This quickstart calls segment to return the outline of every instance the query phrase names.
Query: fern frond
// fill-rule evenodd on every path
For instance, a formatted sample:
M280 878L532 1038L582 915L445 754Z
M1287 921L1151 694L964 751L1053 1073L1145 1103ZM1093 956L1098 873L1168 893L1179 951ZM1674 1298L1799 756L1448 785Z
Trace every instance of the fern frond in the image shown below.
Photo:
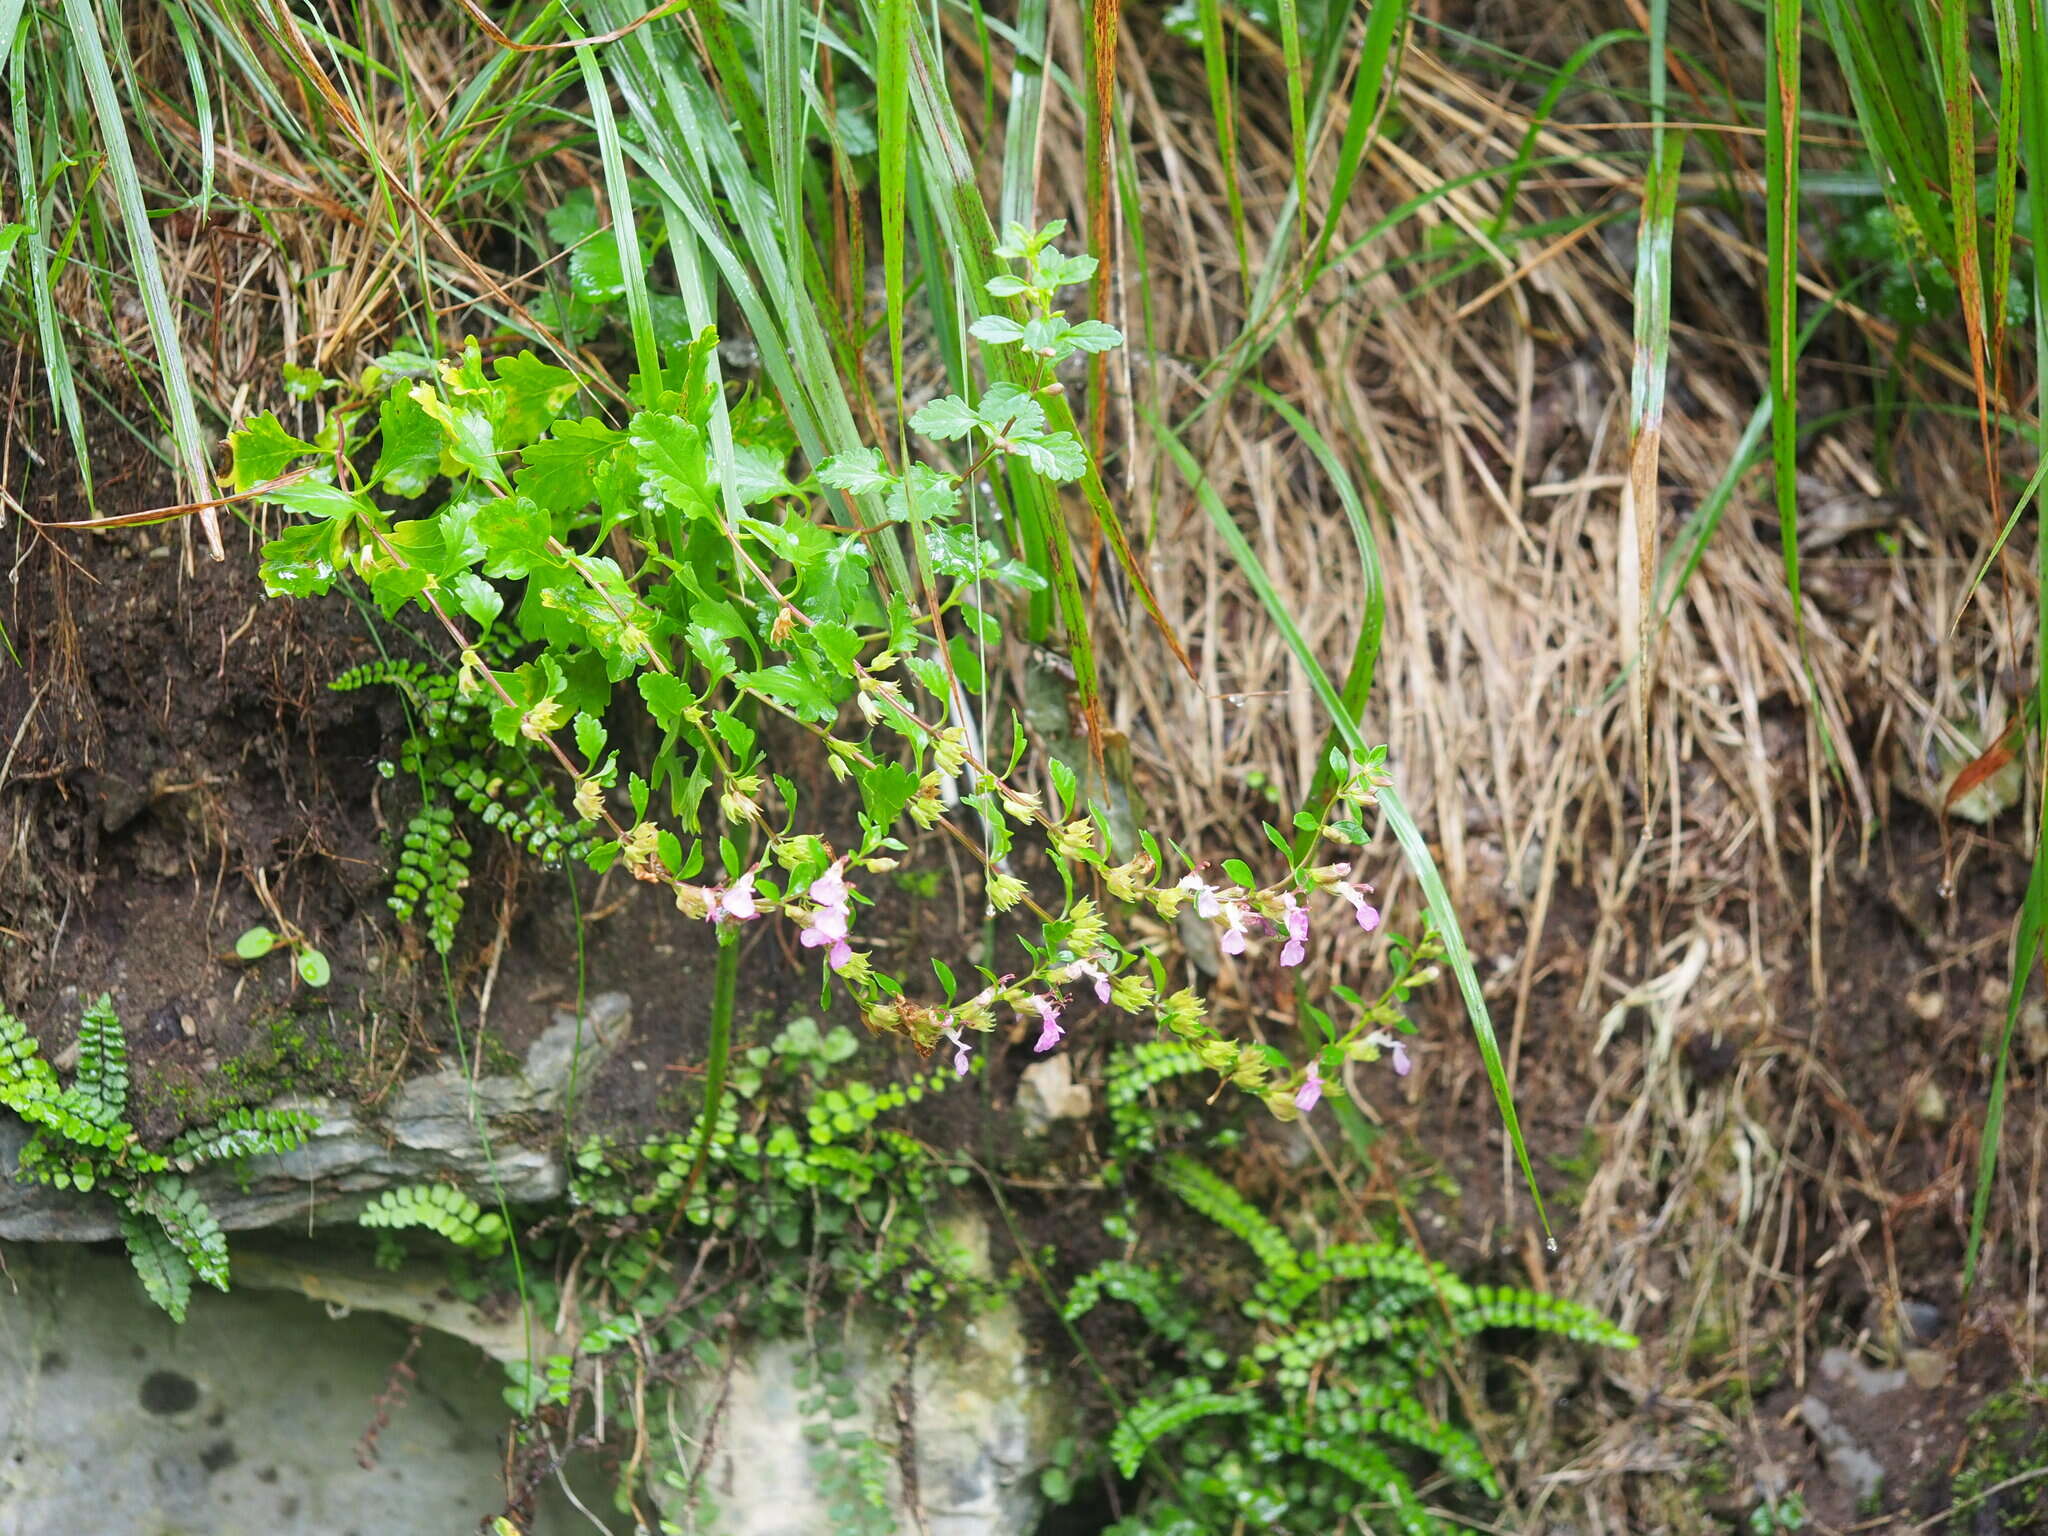
M60 1091L58 1078L50 1065L39 1053L38 1043L20 1019L0 1007L0 1105L20 1113L22 1104L55 1098Z
M1185 1344L1197 1330L1196 1320L1181 1288L1154 1268L1122 1260L1107 1260L1077 1279L1062 1309L1062 1317L1071 1323L1090 1312L1102 1297L1126 1302L1136 1308L1154 1333L1174 1344Z
M1207 1380L1190 1376L1177 1383L1179 1390L1168 1396L1140 1400L1122 1415L1112 1432L1109 1443L1110 1456L1126 1479L1135 1476L1149 1449L1157 1441L1176 1434L1205 1419L1223 1415L1240 1415L1257 1411L1257 1396L1247 1392L1220 1393L1209 1390Z
M1301 1274L1302 1267L1298 1255L1284 1233L1223 1179L1190 1157L1174 1153L1154 1164L1154 1176L1189 1207L1247 1243L1271 1277L1288 1284Z
M1340 1441L1318 1436L1306 1436L1301 1443L1299 1454L1339 1473L1387 1504L1392 1510L1396 1527L1406 1536L1439 1536L1445 1527L1421 1503L1406 1475L1383 1453L1366 1442Z
M1309 1262L1298 1276L1286 1284L1261 1283L1256 1294L1271 1303L1278 1315L1292 1316L1314 1292L1334 1281L1370 1280L1405 1287L1417 1287L1441 1296L1445 1305L1454 1311L1471 1303L1471 1289L1444 1266L1433 1262L1412 1247L1392 1242L1336 1245Z
M78 1113L99 1126L110 1127L122 1121L128 1090L125 1036L108 994L103 994L83 1011L78 1039L78 1063L71 1090Z
M283 1153L301 1146L318 1123L317 1117L305 1111L238 1107L211 1124L184 1132L165 1149L168 1161L186 1173L203 1164L237 1160L251 1156Z
M1466 1335L1488 1328L1520 1328L1563 1336L1578 1342L1625 1349L1637 1348L1638 1340L1581 1303L1517 1287L1474 1286L1470 1307L1453 1314L1457 1331Z
M188 1262L197 1277L225 1293L229 1285L229 1259L225 1233L199 1193L174 1175L166 1174L155 1177L128 1196L131 1209L154 1218Z
M123 1209L119 1220L130 1259L151 1301L178 1323L184 1323L192 1289L193 1269L186 1256L157 1222L132 1209Z
M414 1185L386 1191L359 1216L359 1225L370 1228L395 1229L421 1226L456 1245L486 1255L494 1255L502 1248L508 1232L500 1215L483 1211L476 1201L452 1185Z

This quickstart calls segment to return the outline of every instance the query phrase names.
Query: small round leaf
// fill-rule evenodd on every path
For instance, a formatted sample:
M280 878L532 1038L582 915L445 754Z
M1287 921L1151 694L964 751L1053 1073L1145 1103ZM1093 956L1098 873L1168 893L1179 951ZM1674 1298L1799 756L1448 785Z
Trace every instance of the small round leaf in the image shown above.
M296 960L297 969L301 978L311 987L324 987L331 980L331 967L325 955L317 949L308 946L299 950Z
M261 959L277 947L280 941L279 935L266 926L259 925L246 930L236 941L235 952L242 960L251 961Z

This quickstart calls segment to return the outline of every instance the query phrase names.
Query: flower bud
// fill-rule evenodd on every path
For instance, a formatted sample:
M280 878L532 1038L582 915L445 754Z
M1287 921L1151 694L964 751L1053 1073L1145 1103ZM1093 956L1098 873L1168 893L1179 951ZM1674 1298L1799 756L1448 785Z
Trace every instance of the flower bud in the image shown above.
M574 812L581 821L594 822L602 818L604 811L603 788L592 778L583 778L578 780L573 802Z
M1016 906L1024 897L1027 888L1021 879L1005 873L994 873L989 877L987 885L987 902L996 912L1005 912Z
M935 770L948 778L956 777L962 770L966 761L966 741L964 729L954 724L942 730L933 743L932 751Z

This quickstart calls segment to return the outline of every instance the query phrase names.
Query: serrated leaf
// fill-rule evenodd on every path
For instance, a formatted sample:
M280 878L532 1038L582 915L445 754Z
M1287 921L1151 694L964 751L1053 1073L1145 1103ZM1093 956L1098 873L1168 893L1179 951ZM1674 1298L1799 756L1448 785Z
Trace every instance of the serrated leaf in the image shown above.
M522 467L514 476L515 489L549 511L559 513L580 511L597 499L601 474L626 440L626 435L593 418L558 422L550 436L525 446Z
M1015 440L1008 451L1024 460L1039 473L1061 482L1076 480L1086 473L1088 465L1086 452L1079 440L1071 433L1057 432L1027 439Z
M1046 424L1043 404L1017 386L1003 382L992 385L985 393L975 409L976 420L991 431L1014 437L1036 435Z
M441 427L407 391L399 390L386 395L379 408L379 455L372 473L372 480L394 495L412 498L423 493L440 472L442 437Z
M996 345L1010 344L1020 340L1025 334L1023 326L1013 319L1000 315L983 315L970 328L970 333L983 342Z
M529 349L510 357L497 360L494 370L499 408L497 415L497 445L504 450L520 449L548 432L580 386L574 373L542 361Z
M980 423L980 418L961 396L949 395L931 401L912 416L910 426L923 435L936 440L952 440L964 437Z
M896 477L889 472L878 449L871 447L863 447L831 456L819 464L816 473L820 484L856 495L867 495L885 490L895 483Z
M861 772L860 788L867 813L877 828L885 830L894 824L917 792L919 780L915 773L895 762L884 762Z
M1101 321L1089 320L1071 326L1060 338L1061 345L1068 351L1097 353L1115 349L1123 344L1124 336L1118 329Z
M638 689L656 723L667 733L681 730L684 711L696 702L694 696L680 680L670 674L644 671L636 677Z
M232 476L234 489L239 493L282 474L297 460L319 451L316 446L286 432L273 412L264 412L246 421L231 433L228 440L233 459Z

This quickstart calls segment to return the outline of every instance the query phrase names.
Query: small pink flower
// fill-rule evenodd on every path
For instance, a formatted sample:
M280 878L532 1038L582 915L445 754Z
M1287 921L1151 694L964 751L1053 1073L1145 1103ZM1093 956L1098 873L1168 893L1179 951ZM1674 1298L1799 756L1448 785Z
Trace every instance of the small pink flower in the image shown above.
M1381 1029L1366 1036L1366 1044L1388 1053L1391 1065L1397 1076L1405 1077L1413 1070L1413 1063L1402 1040L1397 1036Z
M1222 904L1222 911L1229 926L1220 941L1220 948L1226 954L1234 956L1242 954L1246 947L1246 935L1245 924L1250 915L1249 909L1239 902L1231 901Z
M956 1049L954 1061L957 1074L964 1077L970 1071L970 1052L971 1048L961 1035L957 1027L950 1025L944 1025L941 1031Z
M710 892L710 919L714 924L729 920L746 921L755 918L759 910L753 886L755 875L750 871L734 882L731 887Z
M1211 886L1197 875L1190 872L1178 882L1177 888L1195 893L1196 902L1195 910L1198 916L1205 919L1213 919L1220 912L1220 895L1216 888Z
M1066 1034L1059 1022L1060 1008L1058 1002L1051 996L1037 996L1028 1000L1027 1006L1039 1014L1043 1022L1041 1034L1033 1047L1034 1053L1042 1053L1052 1050Z
M1355 909L1358 925L1369 933L1378 927L1380 920L1380 912L1366 900L1366 894L1373 889L1369 884L1340 880L1334 886L1334 891Z
M812 881L808 889L808 898L822 907L843 907L847 904L849 889L843 877L844 859L834 863L822 874Z
M1088 976L1093 980L1095 993L1100 1003L1107 1005L1111 1000L1112 981L1110 976L1099 964L1092 960L1082 960L1074 963L1072 969L1075 974Z
M1298 1110L1305 1114L1313 1110L1319 1101L1323 1090L1323 1083L1317 1064L1312 1061L1307 1069L1305 1080L1294 1096L1294 1102Z
M1284 898L1283 922L1289 938L1283 949L1280 962L1283 967L1299 966L1305 957L1307 939L1309 935L1309 917L1306 908L1300 904L1294 894L1290 892Z
M820 907L811 914L809 922L800 935L800 943L805 947L819 947L824 945L844 942L848 936L848 915L843 907Z

